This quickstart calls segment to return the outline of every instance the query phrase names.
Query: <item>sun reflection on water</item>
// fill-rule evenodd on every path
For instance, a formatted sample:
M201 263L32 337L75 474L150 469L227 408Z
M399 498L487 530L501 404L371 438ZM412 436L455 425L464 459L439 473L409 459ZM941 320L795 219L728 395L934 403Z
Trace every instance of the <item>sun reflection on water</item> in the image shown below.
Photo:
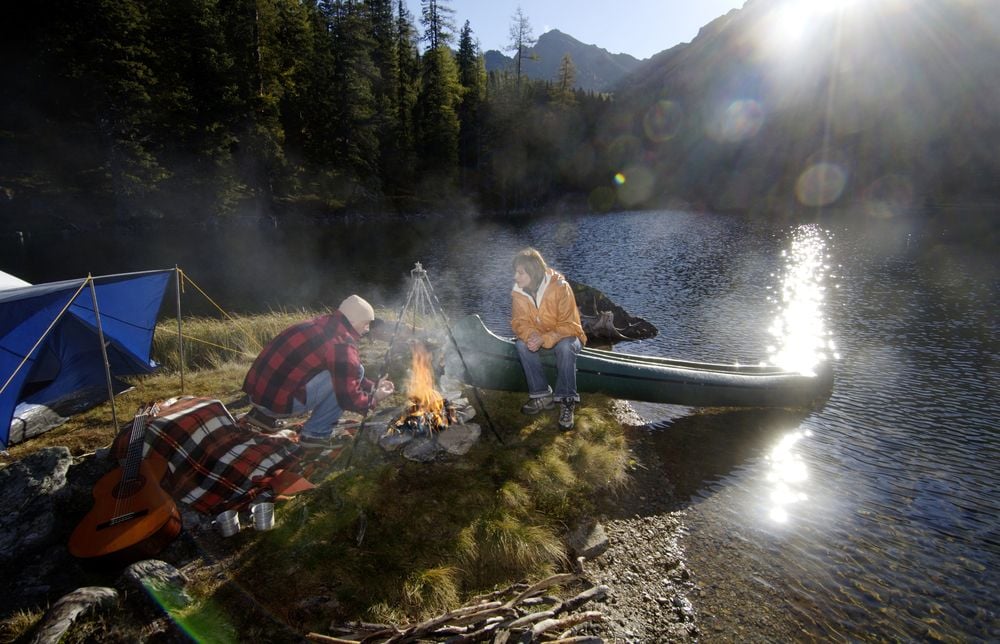
M828 233L816 224L806 224L793 229L790 247L782 253L784 264L780 278L780 294L772 298L777 312L768 330L776 343L768 348L770 364L792 371L814 376L822 362L838 358L833 340L826 324L824 312L827 293L827 279L833 279L827 245ZM770 491L768 518L777 523L788 523L790 506L807 501L808 497L804 490L808 477L808 467L798 450L799 442L811 434L808 430L796 429L785 434L767 455L768 468L766 479Z
M806 493L801 488L808 478L808 467L795 448L799 440L809 435L809 431L794 431L785 435L771 451L767 458L769 467L766 479L771 486L770 499L771 503L769 517L775 522L786 523L789 517L788 506L808 500Z
M768 331L775 340L775 344L767 348L770 364L808 375L814 375L818 366L835 355L835 345L825 324L824 307L827 292L826 279L829 273L826 237L824 232L818 225L810 224L795 228L790 249L784 252L785 263L781 284L780 299L776 301L778 311Z

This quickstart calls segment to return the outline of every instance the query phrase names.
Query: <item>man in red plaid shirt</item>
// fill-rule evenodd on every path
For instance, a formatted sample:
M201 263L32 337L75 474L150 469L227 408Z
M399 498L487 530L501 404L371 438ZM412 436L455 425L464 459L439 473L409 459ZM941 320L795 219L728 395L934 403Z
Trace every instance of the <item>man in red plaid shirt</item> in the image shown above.
M333 431L344 410L363 413L394 392L394 384L384 379L378 384L365 377L356 342L369 331L369 326L375 316L372 306L358 295L351 295L344 300L335 312L305 321L285 329L264 348L249 370L243 385L254 407L250 413L250 422L275 427L277 418L311 413L300 431L300 441L306 444L329 445Z

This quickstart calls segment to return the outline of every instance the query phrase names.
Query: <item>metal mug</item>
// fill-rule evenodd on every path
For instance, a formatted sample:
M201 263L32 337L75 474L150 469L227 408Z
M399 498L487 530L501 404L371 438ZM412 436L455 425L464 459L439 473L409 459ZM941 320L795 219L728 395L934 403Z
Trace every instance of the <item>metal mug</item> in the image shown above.
M213 522L223 537L232 537L240 531L240 524L238 512L235 510L228 510L218 514Z
M271 530L274 526L274 503L270 502L261 502L252 506L250 511L254 529L258 531L264 531Z

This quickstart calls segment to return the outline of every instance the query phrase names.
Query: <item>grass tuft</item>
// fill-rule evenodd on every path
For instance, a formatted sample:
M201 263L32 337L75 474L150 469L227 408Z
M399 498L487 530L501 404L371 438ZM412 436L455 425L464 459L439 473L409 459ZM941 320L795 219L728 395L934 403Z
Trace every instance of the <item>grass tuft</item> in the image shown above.
M44 615L44 611L39 610L35 611L22 610L18 610L9 617L0 621L0 643L5 644L9 644L18 641L23 640L32 628L41 620Z

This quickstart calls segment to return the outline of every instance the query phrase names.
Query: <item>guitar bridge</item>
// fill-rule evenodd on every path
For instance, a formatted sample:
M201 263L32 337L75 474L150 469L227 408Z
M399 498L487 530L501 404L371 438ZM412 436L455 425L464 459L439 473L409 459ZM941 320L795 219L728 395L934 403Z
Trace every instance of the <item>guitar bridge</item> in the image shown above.
M142 510L136 511L117 516L105 522L101 523L96 526L97 531L122 524L140 517L147 515L149 511L147 508Z

